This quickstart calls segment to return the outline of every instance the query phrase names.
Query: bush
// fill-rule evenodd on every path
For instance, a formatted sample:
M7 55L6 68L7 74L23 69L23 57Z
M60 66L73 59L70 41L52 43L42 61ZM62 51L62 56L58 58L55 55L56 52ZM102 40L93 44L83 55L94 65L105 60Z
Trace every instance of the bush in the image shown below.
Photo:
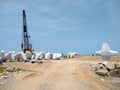
M0 73L5 73L7 69L6 67L0 67Z
M64 59L68 58L67 57L67 55L64 55Z

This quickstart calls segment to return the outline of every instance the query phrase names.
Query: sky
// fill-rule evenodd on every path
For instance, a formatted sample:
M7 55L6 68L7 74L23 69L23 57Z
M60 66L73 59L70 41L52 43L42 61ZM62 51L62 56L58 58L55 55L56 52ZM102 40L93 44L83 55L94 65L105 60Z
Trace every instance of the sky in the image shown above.
M26 14L27 24L27 29L31 37L31 42L35 51L56 52L61 52L65 53L70 52L77 52L81 54L95 54L95 52L101 49L102 43L108 43L111 49L120 52L120 37L119 39L120 33L120 0L0 0L0 50L3 50L7 52L13 50L17 51L21 51L22 34L23 26L23 21L22 10L25 10Z

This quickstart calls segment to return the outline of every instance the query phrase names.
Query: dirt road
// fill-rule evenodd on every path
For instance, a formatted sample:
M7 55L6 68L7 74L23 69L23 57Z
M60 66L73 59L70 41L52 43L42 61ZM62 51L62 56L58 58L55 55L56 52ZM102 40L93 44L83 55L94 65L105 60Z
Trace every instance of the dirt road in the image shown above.
M23 71L19 73L13 73L11 76L14 78L10 78L7 86L7 90L110 90L109 85L106 81L103 81L94 77L94 72L92 71L91 70L88 65L90 63L97 63L95 60L94 62L88 61L83 61L65 60L55 60L45 61L44 59L43 63L39 64L35 63L36 64L26 63L21 63L17 62L13 64L11 62L11 66L14 67L20 67L26 69L26 71Z

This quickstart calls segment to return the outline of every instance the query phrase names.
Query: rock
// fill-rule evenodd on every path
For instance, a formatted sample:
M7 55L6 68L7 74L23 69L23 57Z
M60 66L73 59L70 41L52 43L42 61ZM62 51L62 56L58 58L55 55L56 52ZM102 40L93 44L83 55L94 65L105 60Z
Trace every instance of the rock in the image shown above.
M9 68L8 67L7 72L13 72L14 70Z
M1 86L2 84L2 86L6 84L4 83L0 83Z
M116 69L114 70L110 70L112 71L108 72L108 75L111 76L120 77L120 69Z
M105 79L101 78L99 78L103 81L105 81Z
M16 67L15 69L14 67L14 72L18 72L22 69Z
M104 64L100 63L98 64L96 64L90 65L97 75L102 76L106 76L108 72L108 70Z
M89 64L89 66L90 66L92 70L97 71L98 69L98 64Z
M24 61L24 62L28 62L31 61L27 59L25 60Z
M0 77L1 79L4 78L5 79L9 77L7 76L2 76Z
M91 66L93 70L94 70L97 75L102 76L109 76L120 77L120 62L118 62L115 64L111 63L113 62L107 61L102 62L104 63L95 64L91 65L93 64L88 65Z
M104 61L103 63L107 68L111 70L115 69L115 68L114 64L110 61Z
M115 63L115 67L116 69L120 69L120 62L116 62L118 63Z
M30 62L32 63L36 63L36 60L31 60Z
M99 69L99 70L95 72L97 74L101 76L107 76L108 70L106 69Z
M108 70L104 64L100 63L98 64L92 64L94 65L90 64L90 65L97 75L102 76L106 76L108 72Z
M42 64L43 62L42 61L38 61L38 64Z
M9 68L8 67L7 72L17 72L21 71L21 69L16 67L12 67L14 68Z

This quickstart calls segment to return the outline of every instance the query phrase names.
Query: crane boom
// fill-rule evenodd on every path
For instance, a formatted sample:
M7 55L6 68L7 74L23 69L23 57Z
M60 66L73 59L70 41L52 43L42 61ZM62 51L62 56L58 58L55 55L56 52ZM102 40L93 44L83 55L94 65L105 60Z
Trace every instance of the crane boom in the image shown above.
M33 52L31 51L33 51L32 46L32 44L30 44L30 40L28 39L30 39L30 35L28 35L27 26L26 17L25 10L23 10L23 31L22 42L21 47L24 53L27 51Z

